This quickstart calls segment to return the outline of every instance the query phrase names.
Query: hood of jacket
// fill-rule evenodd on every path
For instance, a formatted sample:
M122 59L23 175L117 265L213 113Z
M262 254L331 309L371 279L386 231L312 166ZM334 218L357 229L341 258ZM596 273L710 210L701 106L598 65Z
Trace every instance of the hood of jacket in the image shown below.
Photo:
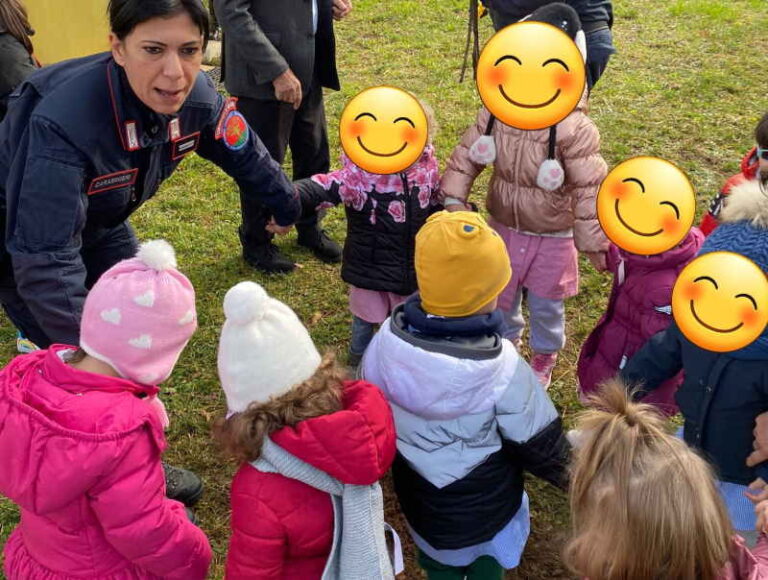
M365 375L377 378L389 400L411 413L427 419L449 419L485 411L493 407L508 388L520 359L511 343L495 335L496 345L478 347L469 342L443 343L424 340L413 340L409 335L402 312L402 307L398 307L392 317L385 321L371 344L363 362Z
M658 270L670 268L674 268L680 265L684 265L691 261L696 255L700 247L704 240L704 236L698 228L692 227L689 231L684 239L676 246L662 253L651 255L641 255L628 252L620 249L618 253L622 260L626 261L632 269L639 268L639 269Z
M720 223L733 223L741 221L746 221L752 226L757 228L768 229L768 189L764 190L759 181L753 179L742 183L734 187L724 203L719 219Z
M271 434L270 439L293 455L346 484L369 485L377 481L386 473L394 459L396 441L394 423L389 405L380 390L375 386L364 381L352 381L344 383L343 410L303 421L292 427L285 427Z
M73 347L54 345L48 349L17 357L0 372L0 456L6 458L0 471L0 491L23 508L39 515L59 509L87 491L109 471L120 454L121 446L130 441L137 430L149 429L160 451L166 447L161 421L149 404L141 396L157 394L157 387L140 385L131 381L77 370L62 361L59 353Z

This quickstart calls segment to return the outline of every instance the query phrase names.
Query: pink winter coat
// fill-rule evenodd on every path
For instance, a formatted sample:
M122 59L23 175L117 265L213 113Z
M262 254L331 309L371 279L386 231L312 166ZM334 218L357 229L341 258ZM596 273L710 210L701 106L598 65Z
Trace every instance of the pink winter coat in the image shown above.
M538 234L554 233L572 229L576 248L582 252L605 252L609 243L599 224L596 213L596 195L600 185L607 174L607 166L600 153L600 135L596 126L586 113L587 99L586 91L577 108L557 125L555 156L565 170L565 181L561 187L553 191L546 191L537 185L538 168L547 159L550 131L546 129L529 131L510 127L497 120L494 125L492 133L497 152L489 184L486 205L491 216L497 221L516 230ZM475 179L485 167L472 161L469 156L469 148L484 133L491 113L483 107L477 117L477 122L468 129L451 155L440 183L441 194L466 201Z
M595 391L601 382L615 375L651 336L666 328L672 320L671 311L671 296L673 287L679 273L695 256L704 239L703 235L697 228L693 228L678 246L661 254L644 256L628 253L611 244L608 254L608 267L614 274L614 282L606 312L582 346L577 366L577 377L581 396ZM666 413L673 414L678 411L673 396L683 379L679 374L645 397L643 402L654 404Z
M0 372L0 492L21 507L21 522L6 542L4 571L9 580L66 580L77 579L124 580L170 578L193 580L205 578L211 558L211 551L205 534L188 520L182 504L166 498L161 456L166 444L158 415L141 396L156 394L157 387L139 385L131 381L77 370L62 361L57 353L73 347L54 345L50 349L17 357Z
M734 535L730 552L730 558L717 580L768 580L768 538L761 533L754 548L750 549L744 544L744 540L739 535Z
M768 580L768 538L761 533L755 546L752 550L746 546L743 539L737 535L733 535L728 561L722 571L718 576L718 580ZM588 577L583 580L590 580Z

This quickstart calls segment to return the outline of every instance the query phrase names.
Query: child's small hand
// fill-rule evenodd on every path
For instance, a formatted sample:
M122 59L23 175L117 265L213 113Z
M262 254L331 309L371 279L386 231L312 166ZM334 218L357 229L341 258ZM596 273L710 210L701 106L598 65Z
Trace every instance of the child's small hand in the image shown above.
M756 529L760 532L764 533L768 533L768 530L766 525L768 522L768 500L765 500L758 503L755 507L755 511L757 518L756 525Z
M761 478L757 478L748 487L749 491L745 491L745 496L754 503L757 504L768 501L768 484Z
M607 270L607 261L606 252L585 252L586 256L594 268L599 272L603 272Z
M473 211L471 206L456 198L446 196L443 205L445 210L449 212L466 211Z
M279 235L284 235L290 232L293 226L292 225L286 226L281 226L277 224L273 217L269 222L265 228L268 232Z

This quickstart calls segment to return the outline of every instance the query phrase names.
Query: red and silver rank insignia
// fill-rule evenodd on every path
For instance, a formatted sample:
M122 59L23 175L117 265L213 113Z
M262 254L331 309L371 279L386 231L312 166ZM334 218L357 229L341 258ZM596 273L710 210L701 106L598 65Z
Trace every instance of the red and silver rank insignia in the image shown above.
M137 134L136 121L127 121L125 124L125 129L127 141L128 149L130 151L134 151L140 148L139 142Z
M172 118L169 123L169 137L171 141L173 141L180 138L181 136L180 123L178 118Z

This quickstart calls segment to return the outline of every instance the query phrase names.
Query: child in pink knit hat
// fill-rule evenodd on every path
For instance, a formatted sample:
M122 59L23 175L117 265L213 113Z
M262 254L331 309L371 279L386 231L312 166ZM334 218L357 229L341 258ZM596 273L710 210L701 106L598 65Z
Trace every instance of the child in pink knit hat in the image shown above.
M81 325L81 348L58 344L14 359L0 374L0 457L4 458L0 476L0 492L21 506L21 522L5 544L4 571L8 579L57 578L144 579L157 578L202 579L206 576L212 553L205 534L190 521L182 504L167 498L161 457L166 445L156 386L169 376L180 354L196 329L195 296L191 282L177 270L174 251L166 241L144 243L135 258L120 262L102 275L86 298Z

